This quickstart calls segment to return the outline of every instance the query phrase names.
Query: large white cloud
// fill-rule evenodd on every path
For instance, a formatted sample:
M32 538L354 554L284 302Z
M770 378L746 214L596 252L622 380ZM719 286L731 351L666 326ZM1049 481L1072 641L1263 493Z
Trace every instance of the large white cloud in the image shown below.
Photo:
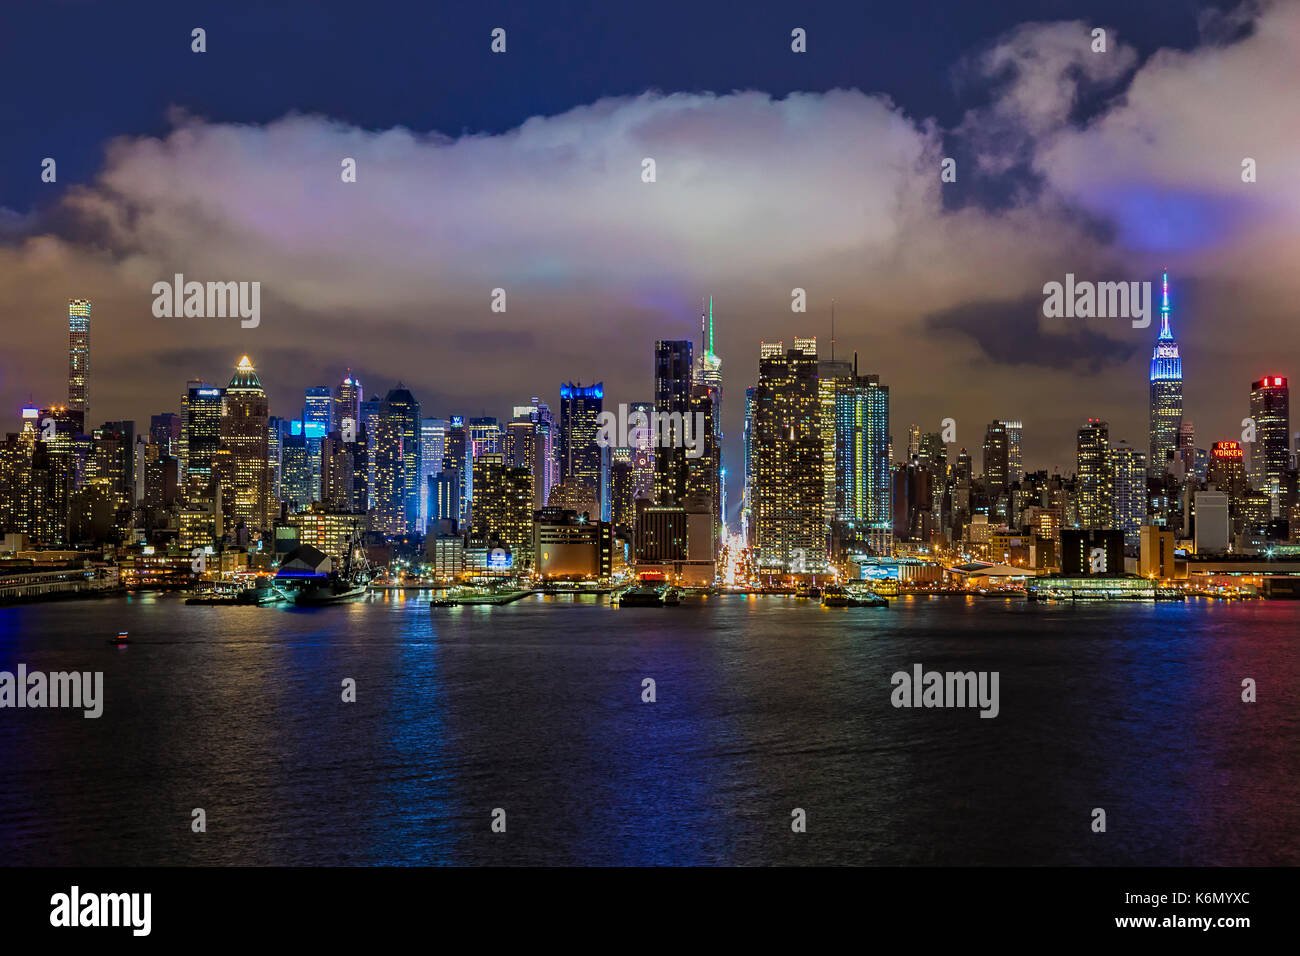
M699 296L714 293L728 388L727 431L738 435L742 388L754 378L758 340L828 333L829 297L836 296L840 349L861 349L863 365L894 385L895 433L951 415L968 422L961 441L973 447L991 417L1022 415L1030 459L1068 462L1071 427L1089 413L1126 422L1130 440L1141 437L1143 332L1095 326L1122 346L1080 357L1093 376L1062 370L1060 337L1034 362L1039 334L1072 337L1072 330L1006 322L1025 347L979 348L999 329L996 306L976 311L979 335L924 319L974 303L1028 302L1066 269L1143 279L1170 257L1183 289L1201 279L1204 308L1222 308L1246 278L1253 284L1238 327L1263 330L1300 291L1294 263L1300 218L1295 91L1300 74L1300 9L1266 5L1251 36L1226 46L1209 43L1189 53L1160 52L1143 63L1113 35L1108 55L1092 54L1088 23L1030 24L971 56L973 74L997 85L994 101L948 133L883 97L845 89L775 99L763 93L678 94L609 99L524 123L501 135L436 136L397 129L369 132L320 116L291 115L264 126L215 123L178 112L166 138L125 137L113 143L95 182L69 191L53 214L58 230L0 247L0 315L42 318L0 361L0 402L53 401L63 394L61 301L74 294L97 300L92 389L97 416L142 416L173 406L186 376L222 377L243 351L259 361L278 413L294 414L304 385L334 380L345 364L363 371L376 391L404 378L434 413L503 413L519 398L551 394L560 379L605 377L616 400L648 398L653 339L695 335ZM179 271L191 278L263 281L263 321L255 331L214 320L157 320L150 315L151 285ZM1189 316L1188 344L1232 359L1220 372L1240 377L1273 351L1245 336L1225 348ZM951 185L939 182L945 139L966 137L980 159ZM981 204L982 176L1014 176L1021 165L1034 173L1011 204ZM1239 410L1189 388L1189 410L1213 428L1227 427ZM1142 209L1175 218L1189 210L1213 220L1201 233L1151 227ZM1113 97L1087 126L1073 116L1083 96ZM1240 158L1259 159L1260 183L1240 184ZM790 313L790 289L808 289L810 314ZM488 311L494 287L508 290L508 313ZM357 159L358 182L340 182L342 158ZM644 157L656 160L657 183L640 181Z

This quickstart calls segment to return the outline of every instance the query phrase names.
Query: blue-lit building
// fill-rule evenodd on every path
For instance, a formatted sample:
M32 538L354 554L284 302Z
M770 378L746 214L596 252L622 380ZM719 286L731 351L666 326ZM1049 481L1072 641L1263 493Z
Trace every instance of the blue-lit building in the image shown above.
M561 384L561 415L558 448L561 467L561 480L572 487L581 487L599 492L602 486L602 449L596 440L599 429L599 421L603 408L603 382L591 386L569 383Z
M1180 353L1170 325L1171 310L1169 300L1167 271L1163 276L1162 289L1161 326L1150 364L1150 402L1148 467L1157 475L1164 474L1177 450L1183 413L1183 378Z
M834 396L835 418L835 530L845 542L864 544L877 554L891 554L893 529L891 484L889 387L881 384L877 375L858 376L855 368L852 376L835 380Z

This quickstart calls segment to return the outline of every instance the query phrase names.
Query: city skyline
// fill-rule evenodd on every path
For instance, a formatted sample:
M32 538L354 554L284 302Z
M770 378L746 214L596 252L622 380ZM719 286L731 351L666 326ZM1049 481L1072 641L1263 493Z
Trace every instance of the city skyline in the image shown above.
M563 381L607 381L609 404L646 400L651 382L645 355L657 340L695 340L699 298L712 294L728 381L746 385L755 341L830 336L831 298L835 298L837 349L897 388L891 410L897 427L958 419L958 444L976 450L988 421L1026 416L1024 460L1067 470L1079 418L1096 415L1136 447L1146 447L1139 377L1152 337L1122 321L1044 319L1040 288L1067 275L1154 282L1164 267L1175 277L1178 340L1188 366L1184 413L1203 435L1234 438L1250 404L1236 383L1287 372L1274 361L1294 349L1296 199L1292 112L1269 97L1294 86L1299 14L1283 3L1245 9L1193 3L1161 16L1104 4L1065 6L1057 23L1035 24L1014 4L972 22L946 47L899 26L880 63L848 56L838 37L809 19L810 53L791 54L783 17L766 10L743 28L743 57L705 20L700 37L718 47L704 75L669 57L658 94L624 76L611 86L579 74L570 88L532 72L532 25L512 26L510 53L492 59L485 38L473 69L501 95L490 105L472 97L431 107L410 96L360 111L311 98L267 102L264 84L211 88L230 36L215 19L208 61L179 44L173 111L132 101L94 121L93 148L65 156L66 131L25 132L30 154L58 160L58 179L44 183L22 148L1 159L0 308L12 331L0 365L0 409L50 401L63 387L58 364L46 360L68 334L58 316L70 295L95 301L95 417L137 420L175 404L177 374L208 378L251 353L277 410L291 408L303 385L338 382L348 370L380 390L402 381L435 414L496 414ZM205 281L260 281L262 321L154 318L150 287L178 272ZM640 60L666 53L658 26L639 38L612 12L595 35ZM740 460L744 405L734 388L723 405L724 459ZM880 67L914 48L943 63L938 77ZM283 53L297 64L328 58L329 40ZM91 11L66 29L114 29ZM1094 24L1110 31L1107 53L1091 50ZM339 180L342 157L356 158L357 182ZM807 292L807 313L789 311L794 288ZM836 33L851 29L859 14L839 10ZM645 156L657 159L657 181L640 179ZM945 156L956 158L956 181L940 179ZM1242 181L1245 157L1259 164L1256 180ZM507 293L506 312L491 311L496 288ZM1220 82L1207 97L1199 80L1211 72Z

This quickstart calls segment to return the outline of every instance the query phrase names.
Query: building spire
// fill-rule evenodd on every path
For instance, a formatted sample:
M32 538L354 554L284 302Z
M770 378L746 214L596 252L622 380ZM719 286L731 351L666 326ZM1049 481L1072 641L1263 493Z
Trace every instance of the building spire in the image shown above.
M1162 295L1160 340L1169 341L1174 339L1170 325L1170 312L1168 285L1168 274L1166 268L1162 275Z
M709 317L708 322L708 346L707 351L709 355L713 355L714 351L713 305L710 293L708 312Z
M831 297L831 360L834 361L835 333L834 321L835 313L835 298Z

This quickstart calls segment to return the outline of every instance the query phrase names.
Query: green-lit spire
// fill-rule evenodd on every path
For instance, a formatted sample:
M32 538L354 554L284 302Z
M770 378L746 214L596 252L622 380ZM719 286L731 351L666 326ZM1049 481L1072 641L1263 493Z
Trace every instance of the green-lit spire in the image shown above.
M713 319L712 301L712 297L710 294L709 301L709 336L708 353L711 357L714 353Z

